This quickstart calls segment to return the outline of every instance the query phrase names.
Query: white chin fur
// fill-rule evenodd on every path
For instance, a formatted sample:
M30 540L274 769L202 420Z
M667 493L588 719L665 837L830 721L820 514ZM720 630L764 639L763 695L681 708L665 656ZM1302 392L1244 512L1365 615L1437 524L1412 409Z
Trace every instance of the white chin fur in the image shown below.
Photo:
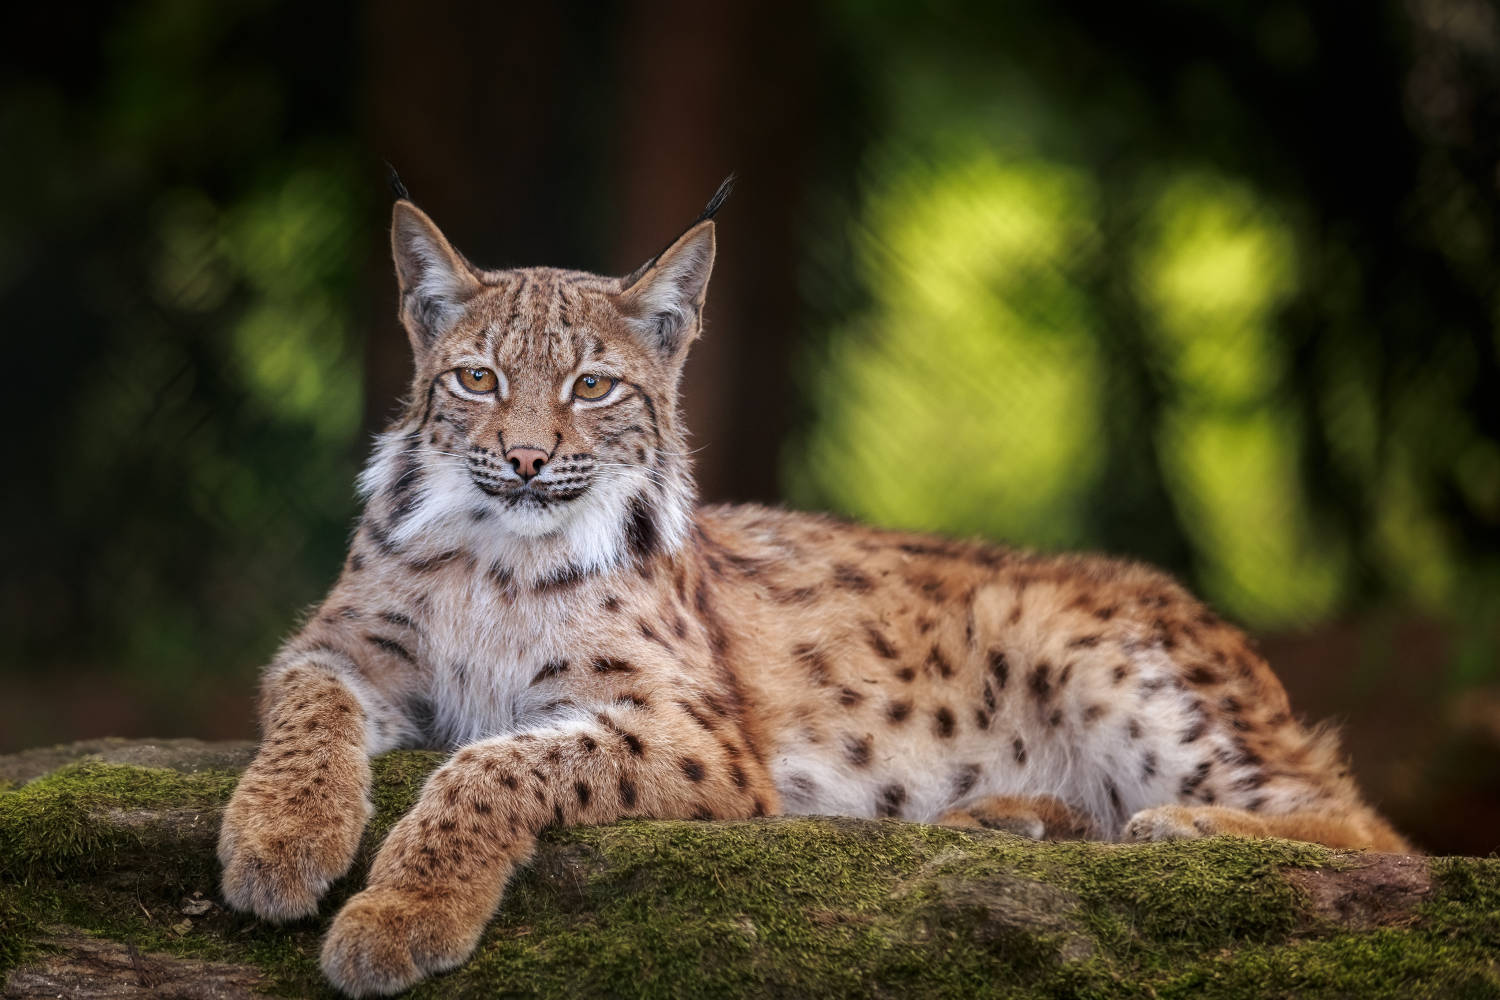
M378 437L372 458L359 479L360 493L373 505L370 512L380 518L395 546L414 555L435 554L461 546L486 565L500 564L524 575L541 576L564 567L593 572L621 564L626 556L625 527L632 498L643 493L654 496L653 506L663 544L672 550L686 537L692 513L691 486L677 479L663 494L652 488L652 470L611 468L596 478L588 492L574 500L549 506L511 505L477 488L462 459L419 449L408 455L409 437L402 432L390 432ZM419 498L403 517L391 519L381 500L404 474Z

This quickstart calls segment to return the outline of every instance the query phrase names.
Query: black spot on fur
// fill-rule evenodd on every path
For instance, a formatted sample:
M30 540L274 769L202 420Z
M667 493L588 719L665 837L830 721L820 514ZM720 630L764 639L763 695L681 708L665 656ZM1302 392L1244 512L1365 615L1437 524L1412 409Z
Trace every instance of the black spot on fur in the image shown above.
M1211 762L1205 761L1198 765L1192 774L1183 778L1179 788L1179 797L1184 798L1191 797L1199 788L1206 779L1211 768Z
M1179 741L1182 744L1189 744L1195 742L1205 734L1208 724L1206 720L1200 717L1197 721L1182 734Z
M845 687L840 690L839 697L840 704L846 707L851 707L858 704L863 701L864 696L850 688Z
M833 583L838 587L858 593L868 593L874 589L874 583L869 576L850 564L840 563L833 566Z
M636 668L632 664L615 658L601 657L593 660L591 666L596 673L634 673Z
M488 577L497 588L503 591L511 591L513 583L513 570L497 562L491 565L488 571Z
M1114 781L1106 777L1105 782L1106 791L1113 809L1118 814L1123 812L1123 806L1119 790Z
M591 790L588 785L581 781L575 782L575 791L580 808L587 807L591 798Z
M955 772L952 780L953 796L957 798L961 798L969 793L977 782L981 772L979 764L966 764L959 767Z
M999 688L1003 690L1007 684L1009 676L1009 664L1005 652L999 649L990 649L989 654L989 667Z
M367 635L365 639L384 651L395 655L408 662L414 662L414 657L406 647L396 640L376 635Z
M621 803L627 809L632 808L636 805L637 799L637 790L635 785L629 778L622 776L619 780L619 791Z
M932 645L926 663L929 670L935 670L944 679L952 677L953 669L951 663L943 652L937 645Z
M884 817L898 817L907 799L907 793L905 787L897 784L890 784L881 789L876 806L877 815Z
M811 644L803 643L793 648L792 654L803 666L812 680L820 686L829 686L832 682L828 661L821 651Z
M899 654L886 637L873 625L866 624L865 629L867 638L871 646L878 655L886 659L896 659Z
M560 675L569 669L569 663L565 660L553 660L544 664L531 681L532 686Z
M887 710L887 717L890 722L896 724L903 723L909 716L912 710L912 705L910 701L903 700L889 703Z
M703 781L704 773L703 765L697 760L690 758L685 758L680 761L680 766L682 771L689 781L696 782Z
M670 651L672 647L670 643L658 635L654 628L647 622L643 619L638 619L637 623L637 627L642 637L657 644Z
M1102 638L1100 634L1089 634L1076 637L1068 641L1067 648L1092 648L1098 645Z
M1221 678L1215 673L1204 666L1200 665L1193 667L1185 673L1185 679L1191 684L1198 686L1205 686L1219 683Z
M1028 679L1028 687L1033 697L1038 701L1044 701L1051 697L1052 689L1050 674L1050 665L1044 661L1038 664Z
M632 755L638 757L642 757L644 753L643 745L639 739L632 733L622 731L620 735Z
M1024 765L1027 761L1027 751L1023 740L1019 737L1015 737L1012 742L1013 757L1015 762L1019 765Z
M854 767L864 767L868 765L871 759L872 749L872 740L870 736L856 737L847 734L844 739L846 757Z
M654 514L648 501L644 496L638 494L631 498L626 526L626 536L627 546L637 559L643 562L655 555L660 545L660 533Z
M956 721L952 710L946 705L936 710L934 714L934 730L940 738L951 738L954 734L956 726Z
M393 526L404 520L417 510L425 498L423 487L423 471L417 460L417 450L420 444L420 436L414 433L407 436L407 441L395 465L395 478L388 491L391 503L390 521Z
M676 703L697 725L709 732L715 731L716 725L714 721L705 716L691 703L680 698Z
M588 572L575 565L568 565L538 579L532 587L537 592L547 592L570 588L576 585L588 576Z

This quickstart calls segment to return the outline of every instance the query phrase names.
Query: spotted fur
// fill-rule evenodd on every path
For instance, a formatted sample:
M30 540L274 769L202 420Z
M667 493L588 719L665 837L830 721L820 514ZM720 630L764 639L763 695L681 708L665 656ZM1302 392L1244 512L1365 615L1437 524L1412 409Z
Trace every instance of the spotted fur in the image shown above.
M714 222L705 218L626 280L553 269L476 270L408 200L396 203L392 238L415 374L403 413L379 439L359 485L366 504L339 582L265 673L261 717L265 741L227 807L219 844L229 905L277 921L311 915L328 884L350 867L369 808L370 755L401 746L436 746L455 750L381 847L365 888L339 912L324 943L323 970L350 995L389 994L464 960L544 827L637 816L712 819L817 812L984 826L1040 837L1164 838L1223 832L1312 838L1335 846L1404 849L1403 841L1361 800L1327 731L1295 722L1280 684L1244 638L1157 570L1113 559L1040 554L884 531L813 515L756 507L697 507L678 410L678 374L697 334L714 247ZM613 379L614 389L599 401L574 399L569 389L583 373ZM506 453L519 446L547 456L527 481ZM493 393L466 391L456 371L492 370Z

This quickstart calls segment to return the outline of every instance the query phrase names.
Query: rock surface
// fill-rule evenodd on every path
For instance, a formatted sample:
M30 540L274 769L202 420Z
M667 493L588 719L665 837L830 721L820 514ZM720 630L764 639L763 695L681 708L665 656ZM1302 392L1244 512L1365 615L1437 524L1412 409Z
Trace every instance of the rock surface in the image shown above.
M632 822L548 833L531 868L516 879L471 962L410 992L412 996L881 997L1500 997L1500 860L1351 854L1278 841L1210 840L1158 845L1037 844L1004 834L847 819L773 819L732 823ZM0 758L0 997L160 997L331 996L315 966L320 933L340 902L354 890L381 836L412 802L439 754L401 751L376 760L377 809L353 875L335 887L317 919L277 928L221 909L213 850L220 810L251 751L250 745L105 740Z

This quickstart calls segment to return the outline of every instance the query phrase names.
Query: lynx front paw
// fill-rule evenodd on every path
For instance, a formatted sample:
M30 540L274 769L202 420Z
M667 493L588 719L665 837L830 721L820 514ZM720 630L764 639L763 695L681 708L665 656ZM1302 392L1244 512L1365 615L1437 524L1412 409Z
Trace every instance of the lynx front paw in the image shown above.
M468 922L455 914L452 901L443 894L429 891L418 893L388 888L369 888L353 897L337 915L326 937L321 954L321 966L328 979L343 993L356 997L397 994L429 974L452 969L464 961L474 949L483 928L483 921Z
M236 792L224 814L217 851L222 867L222 894L231 908L279 923L315 915L319 900L333 880L344 874L352 864L369 810L361 795L339 809L307 811L292 797L270 793L264 785L244 783Z

